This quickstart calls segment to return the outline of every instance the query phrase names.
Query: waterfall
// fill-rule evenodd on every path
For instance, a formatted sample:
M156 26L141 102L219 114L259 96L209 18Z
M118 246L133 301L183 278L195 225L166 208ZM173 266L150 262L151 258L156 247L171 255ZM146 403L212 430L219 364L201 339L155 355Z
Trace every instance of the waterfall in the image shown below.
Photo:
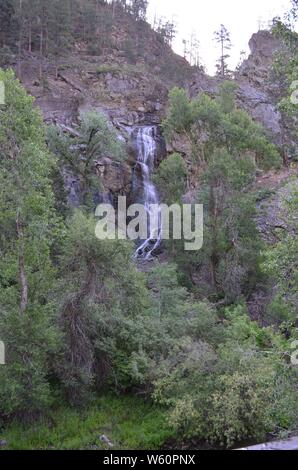
M159 246L161 242L161 221L159 215L159 222L158 233L154 233L150 226L150 217L153 212L151 206L154 204L159 204L159 198L157 190L152 180L152 176L155 165L155 160L157 155L156 134L157 130L156 126L146 126L142 127L139 127L134 134L134 139L137 155L137 161L135 169L135 177L137 180L136 185L139 191L138 197L140 202L144 204L148 216L148 230L149 238L142 240L135 253L134 257L137 259L151 260L154 252Z

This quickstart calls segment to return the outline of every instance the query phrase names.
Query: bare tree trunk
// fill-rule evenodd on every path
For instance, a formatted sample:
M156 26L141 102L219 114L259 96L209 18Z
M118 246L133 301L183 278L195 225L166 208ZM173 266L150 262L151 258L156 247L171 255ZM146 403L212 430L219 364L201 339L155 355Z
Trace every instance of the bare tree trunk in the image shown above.
M31 19L29 23L28 40L28 50L30 54L32 51L32 26Z
M25 270L25 252L24 237L22 225L18 213L16 222L17 232L19 243L19 253L18 257L19 271L19 277L21 289L20 302L20 311L22 315L25 311L28 303L28 283Z
M39 73L40 79L42 79L43 71L42 60L43 62L43 27L41 23L40 38L40 58Z
M210 191L210 210L212 225L212 248L210 260L211 262L211 270L213 287L217 290L218 288L218 277L217 277L219 262L219 258L217 250L217 246L218 240L217 241L218 233L218 214L217 199L216 192L215 188L211 186Z
M49 41L49 34L48 27L46 27L45 36L45 45L44 49L46 57L48 54L49 45L48 47Z
M116 4L115 0L113 0L112 5L112 17L114 21L115 18Z
M22 8L22 1L24 0L19 0L20 18L19 36L18 53L18 67L17 65L18 73L18 78L21 79L21 58L22 40L23 27Z
M222 55L221 64L222 72L221 70L222 76L223 79L225 75L224 55L224 43L223 38L221 42L222 50Z

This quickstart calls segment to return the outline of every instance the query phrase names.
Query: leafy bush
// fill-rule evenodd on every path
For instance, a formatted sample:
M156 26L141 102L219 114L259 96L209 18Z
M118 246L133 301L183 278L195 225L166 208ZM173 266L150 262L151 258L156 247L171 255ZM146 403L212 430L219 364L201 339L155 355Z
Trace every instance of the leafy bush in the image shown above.
M257 163L262 167L266 169L280 166L282 159L275 146L269 142L261 126L252 120L248 113L237 108L235 104L235 84L227 82L222 84L218 97L214 99L203 93L197 98L191 101L185 90L177 88L172 89L169 96L169 106L166 118L162 124L167 138L170 142L174 132L183 133L190 139L194 151L203 154L206 163L217 149L226 149L234 158L248 151L255 151ZM193 161L197 164L198 158Z
M223 333L222 338L218 335L218 343L211 346L200 334L200 330L195 331L196 335L175 361L167 361L168 369L162 369L165 373L157 380L154 395L157 402L169 407L169 422L182 437L206 439L212 443L230 447L244 439L264 439L267 432L296 426L298 396L296 387L297 371L282 359L284 344L281 338L270 330L264 331L255 323L250 320L244 309L239 306L226 312L227 317L226 324L221 326ZM202 310L201 315L206 315L207 311Z

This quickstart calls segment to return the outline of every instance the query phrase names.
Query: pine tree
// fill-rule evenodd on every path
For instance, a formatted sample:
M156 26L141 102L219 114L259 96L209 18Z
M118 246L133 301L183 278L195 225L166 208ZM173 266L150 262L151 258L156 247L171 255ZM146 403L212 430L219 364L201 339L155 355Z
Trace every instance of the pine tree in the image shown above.
M13 27L13 17L15 12L14 9L14 5L13 0L2 0L0 7L0 22L1 26L0 37L0 48L4 46L9 46L13 33L12 29Z
M133 15L135 19L141 20L145 20L146 18L147 11L148 5L148 0L130 0L130 7L132 14Z
M217 75L223 78L228 78L231 74L228 67L227 61L231 55L225 53L230 50L232 46L229 32L226 27L222 23L219 30L214 33L215 37L215 41L220 45L221 50L221 54L220 58L217 63Z

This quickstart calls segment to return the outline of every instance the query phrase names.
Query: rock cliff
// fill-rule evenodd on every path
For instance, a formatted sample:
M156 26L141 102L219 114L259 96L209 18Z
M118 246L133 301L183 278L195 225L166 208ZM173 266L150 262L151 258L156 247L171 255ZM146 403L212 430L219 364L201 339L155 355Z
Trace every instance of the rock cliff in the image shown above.
M22 61L22 82L27 89L36 99L36 105L40 107L46 121L62 126L64 130L74 127L83 113L93 108L105 114L120 136L129 145L131 127L141 124L159 124L165 114L169 89L176 85L186 87L192 97L204 91L213 96L217 93L221 80L207 75L190 66L184 59L173 53L169 47L160 43L160 39L147 23L143 23L144 31L143 42L146 46L141 57L136 56L132 64L128 54L115 47L104 55L91 55L84 45L78 44L75 51L67 57L62 57L54 64L44 58L42 66L43 78L39 80L40 60L34 54L24 53ZM271 70L275 55L282 48L280 43L269 31L260 31L253 35L249 43L251 51L249 58L241 65L234 78L239 87L237 94L238 104L250 113L252 117L263 125L272 141L280 146L286 141L287 131L277 106L279 92L271 76ZM130 157L128 163L121 165L105 160L100 163L100 175L105 191L112 194L129 192L131 177L131 169L134 163L134 152L129 148ZM114 44L120 43L119 37L130 34L131 22L122 20L119 24ZM187 146L178 140L173 149L187 153ZM72 190L66 177L68 193ZM161 155L165 152L161 144ZM291 147L295 147L295 143L290 142ZM162 59L163 67L159 64Z

